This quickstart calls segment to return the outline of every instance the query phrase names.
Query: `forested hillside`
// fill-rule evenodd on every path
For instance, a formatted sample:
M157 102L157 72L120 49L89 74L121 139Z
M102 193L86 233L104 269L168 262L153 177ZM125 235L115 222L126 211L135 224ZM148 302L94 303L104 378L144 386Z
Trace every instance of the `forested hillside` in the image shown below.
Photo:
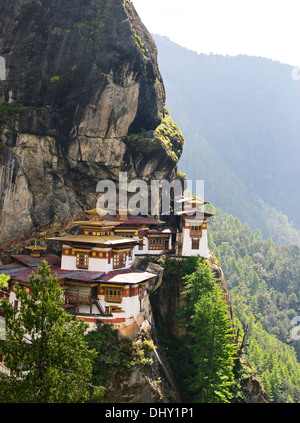
M298 211L300 204L300 192L295 187L300 177L299 161L300 157L300 82L292 78L292 67L268 59L244 56L231 57L227 56L197 54L179 46L164 37L155 36L159 57L159 63L167 94L167 105L174 119L179 125L185 137L185 148L179 164L180 170L186 173L187 179L205 179L205 198L224 211L239 217L242 222L247 222L255 232L259 228L264 238L271 236L273 240L281 244L288 243L300 244L299 232L293 228L300 229L300 217Z
M179 166L190 180L205 179L205 199L219 208L209 225L209 247L220 262L226 278L231 300L235 326L239 331L241 341L246 335L246 351L251 364L255 369L271 400L275 402L300 402L300 341L293 339L292 334L296 328L293 322L300 313L300 216L298 212L300 204L300 192L297 187L300 176L300 82L292 77L293 67L264 58L241 56L234 57L198 54L181 47L164 37L155 36L159 54L159 63L167 93L167 105L174 119L179 125L185 137L185 147Z
M230 296L236 329L240 329L241 340L246 332L247 355L265 388L271 401L278 402L300 402L300 341L293 337L297 328L292 320L300 314L300 249L295 246L280 246L271 240L262 240L260 232L253 233L247 224L242 224L239 219L230 215L223 214L220 210L216 210L216 216L210 220L209 231L209 246L220 262L226 278Z

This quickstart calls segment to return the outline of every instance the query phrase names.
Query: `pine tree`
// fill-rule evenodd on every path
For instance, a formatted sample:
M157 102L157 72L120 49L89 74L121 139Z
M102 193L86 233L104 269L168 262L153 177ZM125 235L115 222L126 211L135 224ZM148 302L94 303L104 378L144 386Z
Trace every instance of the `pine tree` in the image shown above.
M233 340L233 336L230 331L231 328L227 305L224 299L223 291L219 284L215 279L209 266L200 258L195 272L186 278L186 289L184 293L184 303L179 312L180 318L184 320L186 329L186 345L189 351L190 357L190 368L193 371L187 376L188 388L193 394L195 402L208 403L229 402L230 398L230 388L233 382L233 357L236 352L236 346Z
M1 303L6 323L6 338L1 348L6 366L10 369L10 375L1 375L0 384L0 401L5 402L32 402L36 403L83 402L90 398L90 382L92 375L92 362L97 355L94 351L88 349L88 345L84 338L84 334L87 328L85 323L73 318L62 309L62 290L58 284L55 276L51 276L50 267L44 261L42 266L38 268L37 275L32 274L30 280L31 294L17 284L13 287L17 300L22 304L17 311L7 299L2 299Z
M280 373L279 365L277 364L276 364L271 372L271 376L270 376L272 388L272 392L274 397L274 401L277 402L278 402L282 388L282 379Z
M270 373L268 370L264 372L261 377L261 381L264 388L268 395L269 400L271 403L274 399L274 397L272 391L272 386Z

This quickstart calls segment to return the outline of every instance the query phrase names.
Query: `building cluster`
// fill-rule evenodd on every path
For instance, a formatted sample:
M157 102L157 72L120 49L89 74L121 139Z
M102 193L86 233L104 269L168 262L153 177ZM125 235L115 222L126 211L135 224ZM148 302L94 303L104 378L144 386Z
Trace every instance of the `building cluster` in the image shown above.
M64 307L67 311L84 320L93 328L97 321L114 324L125 336L134 336L137 330L144 320L149 317L149 309L148 286L157 278L157 274L139 270L133 265L135 258L142 256L159 256L167 254L177 259L196 255L208 258L207 227L207 219L213 215L203 211L205 203L194 199L180 198L175 202L179 211L175 211L177 224L171 226L159 219L147 216L133 216L126 210L118 210L115 216L100 216L96 210L86 211L86 220L73 222L80 228L80 234L49 238L49 241L61 243L61 256L46 253L45 248L35 244L27 247L28 254L12 255L12 264L0 266L0 274L10 275L9 287L0 290L0 296L9 298L16 308L20 306L14 294L14 286L17 282L30 291L30 275L36 271L42 260L46 260L51 267L51 273L56 276L59 283L63 289ZM186 207L180 206L183 201Z

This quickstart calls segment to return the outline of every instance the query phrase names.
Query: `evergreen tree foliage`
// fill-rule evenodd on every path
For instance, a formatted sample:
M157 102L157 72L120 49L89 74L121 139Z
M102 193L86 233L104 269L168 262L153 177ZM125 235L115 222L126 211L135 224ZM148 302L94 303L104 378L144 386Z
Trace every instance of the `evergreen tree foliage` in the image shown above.
M117 330L113 329L112 325L99 323L97 326L97 330L90 331L86 334L85 338L88 343L89 347L95 349L98 354L93 363L93 385L100 386L107 386L113 381L119 381L120 376L128 374L132 369L131 362L133 358L133 351L132 342L129 338L119 339L119 334Z
M209 246L220 262L225 275L230 296L234 318L235 329L239 328L241 336L248 325L247 340L248 346L246 352L251 364L255 369L271 401L276 402L300 402L300 343L291 336L293 327L292 319L299 315L300 307L299 297L300 291L300 249L295 246L279 246L270 239L262 240L260 232L253 233L247 225L243 225L240 220L230 215L224 214L219 210L215 210L216 216L210 220L209 231Z
M1 299L1 306L6 322L6 336L1 346L5 365L10 369L10 374L1 374L0 383L0 402L27 403L74 403L87 401L91 395L91 389L92 363L96 356L96 351L88 349L88 345L84 338L87 325L82 321L75 319L63 310L62 290L58 284L55 276L51 276L50 268L45 261L37 271L37 276L33 273L30 278L30 293L17 284L13 286L17 301L21 304L18 310L6 299Z
M230 388L233 383L233 359L236 349L233 338L228 310L220 284L215 280L210 267L203 259L199 258L195 272L185 277L185 287L181 306L178 313L179 318L186 331L186 335L182 341L187 350L187 356L186 363L189 370L186 376L185 384L192 397L194 402L209 403L229 402L231 397Z

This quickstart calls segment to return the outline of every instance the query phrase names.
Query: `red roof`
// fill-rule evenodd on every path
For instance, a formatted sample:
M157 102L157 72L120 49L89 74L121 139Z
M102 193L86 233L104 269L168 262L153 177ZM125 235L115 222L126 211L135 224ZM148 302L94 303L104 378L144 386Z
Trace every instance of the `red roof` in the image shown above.
M88 281L98 281L101 276L104 275L104 272L84 271L69 271L69 274L67 275L67 279L77 280Z
M13 264L9 264L0 266L0 274L9 275L16 272L20 270L24 270L24 266L21 265L16 263L11 263Z
M171 232L172 231L168 228L166 229L161 230L153 229L146 232L149 234L154 234L170 236Z
M61 262L61 258L60 257L56 255L50 254L41 255L41 256L37 258L30 255L24 255L12 255L11 257L18 262L25 265L27 267L36 267L40 265L41 265L43 260L46 260L49 265L55 265L59 266Z
M122 219L115 217L107 216L106 215L105 220L110 221L117 221L123 223L118 227L121 228L122 226L139 225L160 225L163 223L151 217L137 216L128 216L128 219L124 220L120 220Z
M126 269L108 272L108 273L101 272L69 270L63 270L59 267L51 267L51 275L56 276L58 281L63 279L84 281L89 282L108 282L119 283L134 284L146 281L156 276L155 274L134 269ZM29 283L32 273L37 276L37 268L28 268L24 266L9 267L7 266L0 266L0 272L11 276L11 278L24 283Z
M6 275L10 275L11 278L24 283L29 283L32 274L37 275L37 269L42 260L46 260L51 266L51 274L52 276L56 275L58 281L64 279L73 280L77 280L91 282L106 282L119 283L134 284L147 281L157 275L154 274L135 269L122 269L114 271L108 273L82 270L62 270L60 267L60 257L53 255L45 255L37 258L27 255L14 255L13 257L18 263L14 263L6 265L0 266L0 272Z
M51 268L51 274L52 276L56 275L57 280L67 279L71 280L94 281L98 280L105 272L101 272L70 270L63 270L59 267L53 266ZM0 272L6 275L10 275L12 279L15 279L20 282L29 283L29 279L33 272L37 276L37 267L27 267L15 264L0 266Z
M22 267L16 268L6 272L6 274L11 276L11 278L21 282L28 283L29 279L32 274L37 275L37 267L35 268L32 267L30 268L24 266ZM51 267L51 275L57 274L57 278L58 280L63 279L66 277L66 273L68 273L67 271L63 271L59 268L55 267ZM0 267L0 273L2 273L2 267Z

